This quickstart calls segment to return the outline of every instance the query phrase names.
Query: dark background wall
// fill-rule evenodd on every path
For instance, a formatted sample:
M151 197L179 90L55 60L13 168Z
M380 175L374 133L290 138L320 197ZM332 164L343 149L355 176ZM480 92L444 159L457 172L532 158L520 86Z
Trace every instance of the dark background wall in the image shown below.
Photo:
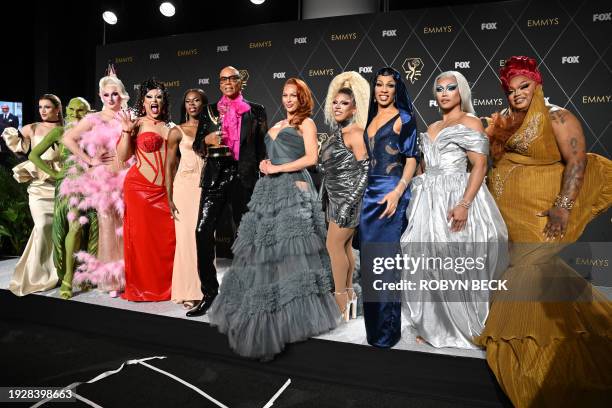
M299 18L309 17L308 7L318 1L328 14L350 14L350 9L337 10L338 2L313 0L309 5L296 0L269 0L262 6L254 6L247 0L227 0L222 2L187 0L177 2L177 16L170 19L162 17L155 2L115 1L81 2L59 1L7 2L3 6L3 18L17 25L13 30L6 23L4 32L5 44L0 73L2 80L0 99L23 101L25 123L35 120L37 96L46 92L56 93L65 101L77 94L97 103L96 84L108 59L133 55L135 62L117 64L120 73L134 97L134 84L151 75L180 86L170 87L175 98L188 86L201 86L214 100L218 95L214 80L221 66L231 63L248 70L252 75L245 91L249 97L267 105L271 120L278 120L282 112L277 109L282 78L273 78L274 73L285 72L285 76L302 75L312 87L318 99L319 108L332 75L309 75L310 70L333 69L334 75L345 69L376 68L389 63L401 71L407 58L421 58L420 76L408 86L415 100L420 128L437 117L435 106L431 106L430 82L439 71L458 67L473 84L478 113L485 114L501 109L504 100L495 75L501 59L513 54L532 55L541 61L546 93L552 102L571 109L583 123L589 150L610 157L612 134L610 111L612 103L612 22L606 17L612 10L608 2L580 0L491 2L487 1L429 1L426 10L417 8L426 4L399 0L361 1L375 11L392 10L388 13L296 22ZM596 240L612 240L611 213L602 216L596 226L590 226L585 238ZM106 29L107 47L99 50L100 57L96 63L96 49L103 41L102 9L113 7L119 15L119 23ZM230 41L231 53L218 57L215 46ZM357 33L357 39L331 41L334 34ZM202 49L197 56L178 57L177 50ZM251 42L273 42L273 47L249 48ZM384 29L397 29L397 37L381 37ZM292 39L309 36L309 44L293 44ZM308 51L314 47L313 41L320 44L308 62ZM162 60L154 61L148 58L159 51ZM194 81L209 77L209 86ZM316 119L322 129L321 112L318 108ZM496 23L494 28L481 25ZM149 41L124 43L153 38Z
M364 10L355 8L357 3L368 3L371 12L422 7L420 3L401 0L339 0L268 0L261 6L254 5L248 0L205 1L201 0L173 0L177 7L177 14L171 18L165 18L158 11L158 1L102 0L87 1L59 0L50 1L46 0L22 1L4 1L0 13L3 23L3 51L0 66L0 100L23 101L25 124L36 120L37 99L40 94L52 91L66 101L77 94L93 101L96 92L92 84L96 84L95 48L103 42L104 26L101 16L103 10L114 9L120 18L115 26L106 26L106 44L227 28L233 28L308 18L313 4L329 15L350 14ZM429 0L427 6L437 6L491 2L491 0Z

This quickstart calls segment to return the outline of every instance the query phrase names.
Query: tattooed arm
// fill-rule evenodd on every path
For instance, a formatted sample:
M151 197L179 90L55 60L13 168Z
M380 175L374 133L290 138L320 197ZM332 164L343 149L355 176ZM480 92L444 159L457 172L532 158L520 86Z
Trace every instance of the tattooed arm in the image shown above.
M585 170L587 161L586 154L586 145L584 135L579 121L572 113L565 109L554 106L552 106L550 112L550 117L554 134L565 165L560 192L561 197L567 197L570 201L575 201L583 184ZM549 220L544 230L544 233L548 239L562 238L565 233L569 216L569 210L554 206L540 215L544 216L548 216Z

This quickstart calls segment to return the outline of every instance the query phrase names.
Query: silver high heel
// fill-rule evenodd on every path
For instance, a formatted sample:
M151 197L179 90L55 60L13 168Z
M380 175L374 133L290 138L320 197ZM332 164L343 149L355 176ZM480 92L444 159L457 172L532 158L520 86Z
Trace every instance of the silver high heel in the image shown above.
M341 315L344 322L348 322L349 320L349 315L351 302L348 296L348 294L346 290L345 290L341 292L333 292L335 296L341 295L345 295L347 296L347 300L344 309L340 310Z
M351 316L352 320L357 318L357 301L358 297L353 288L351 287L346 290L351 292L347 292L348 296L348 301L350 306L351 312Z

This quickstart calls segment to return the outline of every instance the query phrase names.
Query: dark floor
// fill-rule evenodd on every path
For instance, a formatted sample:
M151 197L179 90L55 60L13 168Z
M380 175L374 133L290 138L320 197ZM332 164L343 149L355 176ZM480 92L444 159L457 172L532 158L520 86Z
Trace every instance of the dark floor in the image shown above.
M259 369L199 356L177 353L152 346L148 343L129 342L109 337L81 333L38 324L0 320L0 359L2 367L0 371L0 386L65 386L74 382L85 382L105 371L116 369L126 360L155 356L167 356L162 360L152 360L150 364L169 372L192 384L229 407L263 407L289 377L266 371L264 365ZM194 391L168 377L141 365L129 365L119 373L96 382L79 386L77 393L104 407L213 407L217 406ZM275 402L274 407L364 408L381 407L465 407L474 406L420 396L384 393L326 382L319 382L300 378L297 372L290 385ZM69 405L65 403L48 403L43 406L79 407L87 404L76 402ZM416 366L405 370L419 370Z

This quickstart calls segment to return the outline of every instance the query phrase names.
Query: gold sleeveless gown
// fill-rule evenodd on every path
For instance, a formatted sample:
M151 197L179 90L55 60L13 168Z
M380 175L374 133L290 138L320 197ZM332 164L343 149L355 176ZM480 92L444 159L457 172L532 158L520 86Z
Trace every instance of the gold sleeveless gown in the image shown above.
M564 246L577 240L588 222L612 205L612 161L595 154L589 154L583 185L570 215L566 234L562 240L548 243L542 233L548 218L535 215L550 208L561 188L564 166L553 132L542 90L539 85L521 127L506 143L506 152L493 168L488 179L488 184L506 223L512 244L510 266L503 278L508 280L509 292L494 298L484 332L474 340L486 349L488 363L502 388L516 407L603 406L612 399L612 303L583 279L557 255Z

